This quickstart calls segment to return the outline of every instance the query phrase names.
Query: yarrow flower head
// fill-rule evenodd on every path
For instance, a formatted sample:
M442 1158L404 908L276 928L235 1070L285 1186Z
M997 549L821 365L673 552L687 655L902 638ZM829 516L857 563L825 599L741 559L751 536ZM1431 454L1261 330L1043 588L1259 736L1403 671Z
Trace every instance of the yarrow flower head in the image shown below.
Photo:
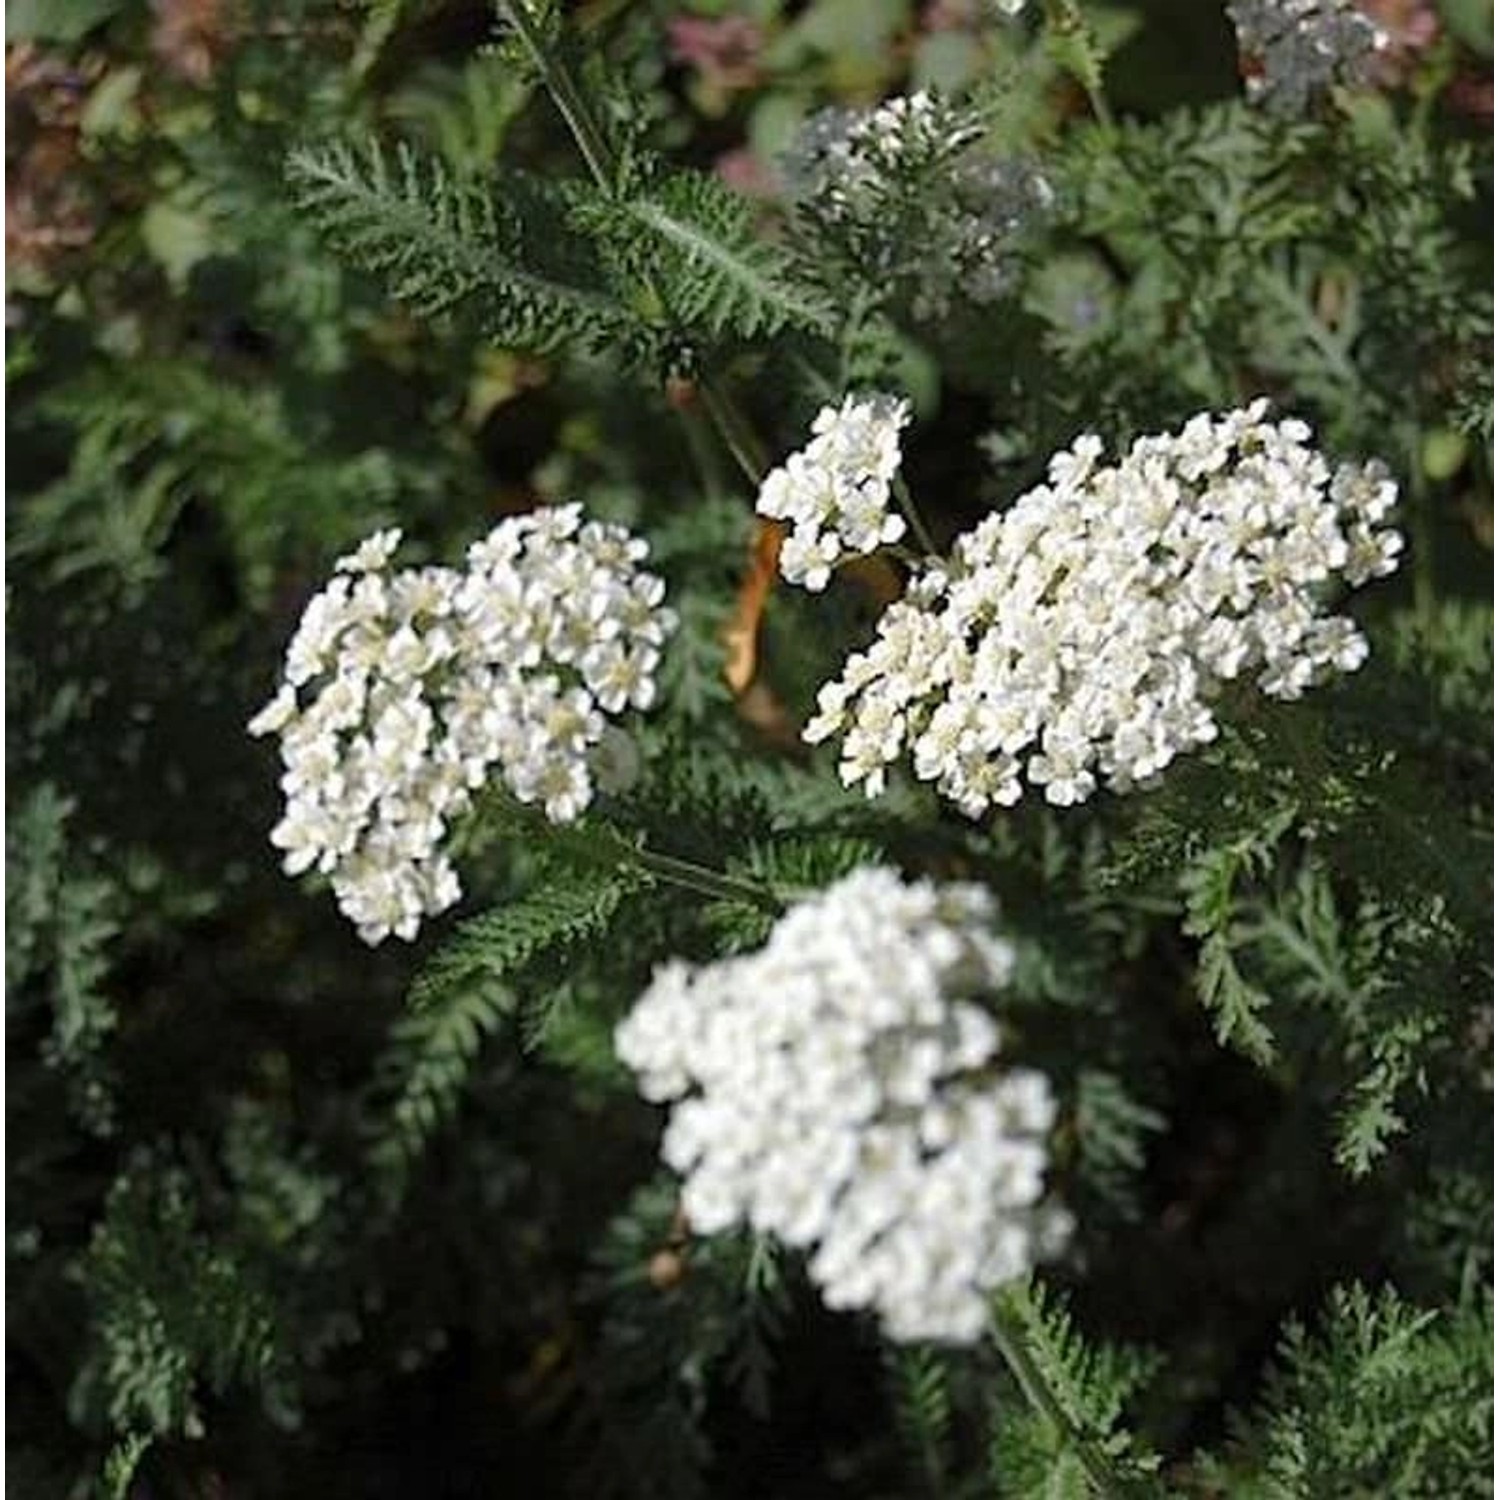
M1015 282L1015 249L1022 231L1054 200L1051 187L1033 165L986 154L978 148L986 129L976 114L925 90L885 101L870 111L829 108L811 117L782 161L783 174L796 211L871 276L908 295L918 318L943 317L956 295L981 304L999 299Z
M1231 0L1226 9L1234 26L1239 52L1247 67L1246 85L1249 98L1284 113L1301 113L1335 82L1366 84L1373 81L1380 54L1390 44L1387 32L1349 0Z
M1046 1137L1057 1111L1050 1085L1042 1073L999 1065L1000 1028L972 996L1005 984L1013 968L1013 949L990 931L994 902L979 886L906 883L890 868L857 871L784 915L761 950L695 969L677 960L663 967L616 1033L616 1047L650 1101L676 1101L662 1143L663 1160L685 1177L682 1205L695 1230L711 1234L742 1223L811 1252L809 1271L830 1308L872 1308L895 1340L974 1341L986 1327L986 1292L1060 1250L1070 1228L1069 1216L1045 1199Z
M846 397L839 407L824 406L813 423L813 440L765 478L756 501L757 513L790 523L791 529L780 551L780 568L784 577L813 591L825 589L834 566L845 556L868 554L899 539L905 532L905 520L888 510L891 489L900 461L900 432L911 418L908 403L893 396L878 395L866 398Z
M1301 421L1267 422L1264 400L1221 417L1199 414L1177 434L1140 438L1118 465L1102 465L1100 439L1087 435L1051 460L1047 482L959 539L950 562L933 564L880 619L873 647L850 658L840 679L824 685L804 737L811 743L842 735L841 775L874 796L884 789L888 766L909 752L915 772L972 817L1021 798L1023 777L1059 806L1082 802L1103 782L1116 792L1150 781L1181 753L1217 737L1211 703L1224 683L1253 672L1260 691L1283 700L1363 663L1368 644L1351 619L1325 614L1321 595L1335 581L1356 586L1395 569L1403 541L1382 523L1396 501L1396 485L1378 462L1329 468Z
M314 868L329 876L341 909L368 943L415 936L422 919L455 904L462 890L443 845L447 831L494 769L523 802L540 803L548 819L562 823L582 814L607 766L627 759L610 748L608 717L652 704L660 649L675 622L660 579L636 567L647 547L619 526L584 521L579 506L564 506L504 521L468 551L468 568L392 569L400 531L379 532L337 563L329 584L309 602L288 649L283 683L272 701L249 724L253 735L279 735L287 809L271 836L290 875Z

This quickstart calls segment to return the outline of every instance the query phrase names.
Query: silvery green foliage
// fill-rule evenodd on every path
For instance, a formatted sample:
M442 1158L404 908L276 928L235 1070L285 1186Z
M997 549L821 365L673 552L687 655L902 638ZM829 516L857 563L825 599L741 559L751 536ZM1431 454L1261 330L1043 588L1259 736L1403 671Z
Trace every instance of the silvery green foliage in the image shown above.
M900 432L910 419L910 404L895 396L878 395L866 398L846 396L839 406L825 406L814 420L812 441L765 477L755 504L759 514L788 522L791 529L779 553L781 576L816 593L825 588L838 561L853 555L867 555L900 539L906 531L905 519L890 510L891 487L900 463Z
M647 546L616 525L585 521L576 505L505 520L469 551L467 571L436 567L391 571L400 531L379 532L338 563L331 582L310 601L288 649L284 683L250 725L253 734L279 734L288 808L272 834L290 875L314 868L330 876L340 905L366 942L414 938L423 918L451 907L462 895L458 877L443 847L453 824L495 769L519 801L539 804L552 822L572 822L589 806L597 779L619 760L606 741L608 718L653 702L660 649L675 623L660 579L637 568Z
M615 1035L618 1054L637 1074L645 1097L675 1104L661 1147L665 1162L684 1176L683 1206L696 1231L712 1234L742 1222L812 1252L809 1270L829 1307L874 1309L891 1338L972 1342L984 1332L988 1291L1061 1248L1070 1220L1044 1197L1045 1143L1057 1109L1049 1082L1039 1071L1000 1066L1001 1029L971 997L1006 984L1015 962L1011 945L991 934L994 900L982 887L904 881L890 868L859 870L788 911L761 950L696 969L678 960L664 965Z
M1050 461L1048 481L958 539L951 560L933 563L880 619L875 645L849 659L841 678L825 685L804 736L813 743L842 736L842 778L875 796L885 789L888 765L909 752L916 773L971 816L1019 801L1025 779L1057 806L1082 802L1102 783L1119 792L1152 780L1181 753L1217 737L1213 703L1227 683L1253 672L1260 691L1285 700L1364 662L1369 646L1351 619L1326 613L1320 595L1331 581L1357 586L1394 569L1402 538L1380 524L1395 503L1396 487L1378 464L1334 468L1309 444L1310 428L1298 421L1266 422L1264 400L1221 417L1199 414L1178 433L1140 438L1119 464L1100 465L1104 445L1088 435Z
M1380 27L1349 0L1230 0L1227 10L1234 25L1240 54L1247 63L1247 90L1250 98L1284 114L1301 114L1334 83L1365 83L1372 61L1388 42Z
M941 318L956 300L990 304L1015 284L1017 246L1025 228L1051 205L1054 193L1042 173L1029 163L996 157L980 149L985 127L979 116L928 91L888 100L871 111L827 108L809 120L781 162L788 193L798 217L845 255L868 280L908 295L918 318Z

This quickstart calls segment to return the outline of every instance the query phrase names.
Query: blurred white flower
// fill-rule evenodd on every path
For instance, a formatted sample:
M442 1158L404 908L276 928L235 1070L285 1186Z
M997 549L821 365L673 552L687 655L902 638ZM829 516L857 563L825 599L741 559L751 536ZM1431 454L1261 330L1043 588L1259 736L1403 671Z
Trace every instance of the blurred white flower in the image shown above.
M980 114L928 90L889 99L869 110L825 108L805 123L781 162L786 187L798 215L809 227L828 240L886 294L909 297L913 313L924 320L944 317L957 299L986 305L1004 296L1013 286L1019 262L1016 253L1026 228L1051 206L1054 192L1031 163L989 154L982 145L987 129Z
M1229 0L1227 11L1234 26L1249 98L1285 113L1303 113L1311 101L1335 83L1369 83L1372 79L1377 59L1390 43L1386 32L1350 0Z
M1000 1028L971 997L1006 984L1014 964L1013 949L989 930L995 913L989 893L975 886L906 883L890 868L857 871L784 915L761 950L696 969L675 961L663 967L616 1033L616 1047L649 1100L675 1102L662 1142L663 1160L684 1176L683 1207L695 1230L710 1234L742 1223L812 1252L808 1268L830 1308L872 1308L895 1340L975 1341L986 1325L986 1293L1060 1249L1071 1226L1067 1214L1045 1200L1046 1137L1057 1111L1050 1086L1039 1072L998 1066Z

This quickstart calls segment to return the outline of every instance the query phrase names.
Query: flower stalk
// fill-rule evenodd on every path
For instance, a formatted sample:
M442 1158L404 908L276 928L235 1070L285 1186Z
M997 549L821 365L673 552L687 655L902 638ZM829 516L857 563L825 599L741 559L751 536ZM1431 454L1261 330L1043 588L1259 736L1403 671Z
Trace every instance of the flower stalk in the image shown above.
M695 862L642 847L636 847L631 858L636 867L658 881L711 898L738 901L777 915L785 909L786 900L771 886L715 870Z

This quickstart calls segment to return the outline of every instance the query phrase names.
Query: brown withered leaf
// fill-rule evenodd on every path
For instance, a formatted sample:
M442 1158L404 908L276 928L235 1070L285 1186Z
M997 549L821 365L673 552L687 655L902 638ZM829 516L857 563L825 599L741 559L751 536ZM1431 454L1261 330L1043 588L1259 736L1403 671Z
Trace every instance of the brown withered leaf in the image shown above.
M782 523L758 516L748 567L739 587L733 614L721 629L720 638L726 649L724 676L735 696L743 694L755 677L758 657L758 630L767 599L776 579L779 556L786 530Z
M758 516L748 566L738 591L733 612L719 633L726 650L724 677L737 698L743 698L755 680L758 666L758 631L768 597L776 581L779 555L787 529L783 523ZM899 597L903 587L899 573L887 558L874 556L853 558L841 566L841 575L863 587L879 605L884 606Z
M735 709L740 720L754 730L764 744L784 754L803 755L805 751L798 723L782 700L763 678L757 678L736 698Z

